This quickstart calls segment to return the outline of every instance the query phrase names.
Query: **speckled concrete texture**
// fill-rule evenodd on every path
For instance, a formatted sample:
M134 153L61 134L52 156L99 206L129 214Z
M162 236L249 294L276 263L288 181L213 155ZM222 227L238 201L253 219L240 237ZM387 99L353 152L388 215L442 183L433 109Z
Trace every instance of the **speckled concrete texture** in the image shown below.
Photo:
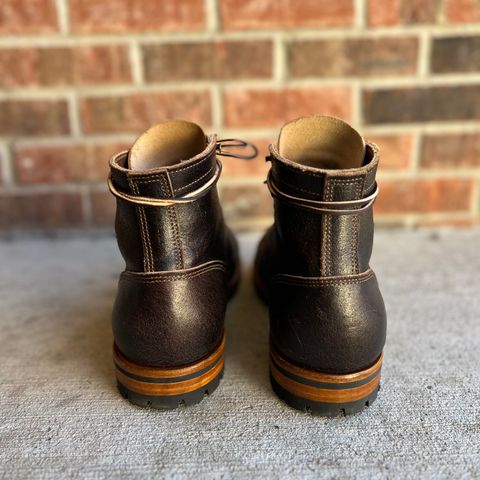
M389 325L381 392L376 403L360 415L328 419L314 417L289 409L274 396L268 382L268 331L267 310L253 293L251 264L259 235L241 235L244 275L240 291L229 307L227 317L228 341L225 377L216 393L197 406L166 412L137 408L124 401L116 391L111 359L110 312L122 263L113 238L2 241L0 247L0 477L9 479L48 478L367 478L480 478L480 230L407 232L391 230L377 233L373 261L386 301Z

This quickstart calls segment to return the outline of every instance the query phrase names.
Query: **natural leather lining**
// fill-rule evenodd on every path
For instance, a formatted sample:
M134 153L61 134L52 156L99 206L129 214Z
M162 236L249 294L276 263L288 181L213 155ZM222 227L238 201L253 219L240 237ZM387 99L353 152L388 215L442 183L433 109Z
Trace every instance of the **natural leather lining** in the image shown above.
M348 169L361 167L364 163L365 151L365 142L358 132L346 123L337 118L326 116L315 115L300 118L285 124L280 133L278 141L278 151L281 156L293 162L313 167L325 169Z
M195 156L204 150L207 146L207 137L201 128L197 124L182 120L173 120L160 123L152 127L142 134L134 143L129 153L128 166L131 170L144 171L176 164L183 160L187 160Z

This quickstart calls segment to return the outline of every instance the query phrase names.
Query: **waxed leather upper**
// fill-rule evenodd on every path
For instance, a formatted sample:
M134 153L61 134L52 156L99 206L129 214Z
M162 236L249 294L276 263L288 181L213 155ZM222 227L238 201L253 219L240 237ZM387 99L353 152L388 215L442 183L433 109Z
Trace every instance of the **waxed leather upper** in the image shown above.
M124 272L120 278L117 297L113 312L113 328L116 345L125 356L138 364L165 367L185 365L200 359L211 353L222 339L227 293L225 278L226 268L223 262L214 261L192 269L156 274L144 274L133 272Z
M120 277L117 295L114 306L112 321L115 342L122 353L131 361L141 365L159 367L174 367L196 362L213 351L222 337L224 317L227 300L232 291L238 270L237 244L231 232L225 225L216 187L212 186L206 194L192 202L167 206L137 205L118 197L115 227L119 247L126 264L126 270ZM127 151L118 155L110 161L112 182L117 191L138 197L157 198L170 198L181 197L201 187L214 175L216 163L215 138L211 137L205 155L181 163L144 172L129 170L127 164Z
M275 221L259 244L255 264L257 282L260 292L269 303L271 341L275 349L288 360L302 367L326 373L350 373L369 367L382 352L386 333L386 315L383 301L376 278L369 265L373 241L373 219L371 207L352 215L333 215L302 208L284 199L274 198ZM272 180L282 192L302 198L327 202L350 201L367 197L375 189L375 177L379 159L377 146L367 144L364 165L359 168L340 170L325 170L296 164L282 157L272 145L270 154Z

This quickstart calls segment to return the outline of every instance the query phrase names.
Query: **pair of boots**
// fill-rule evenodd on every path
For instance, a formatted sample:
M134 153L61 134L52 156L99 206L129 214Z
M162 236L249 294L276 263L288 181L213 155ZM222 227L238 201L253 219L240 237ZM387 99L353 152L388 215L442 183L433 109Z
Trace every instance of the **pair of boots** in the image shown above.
M355 413L374 401L378 392L386 327L385 309L375 276L369 266L373 237L372 206L378 191L375 180L379 158L376 146L367 142L352 128L337 118L311 115L288 123L281 130L277 144L269 146L271 167L266 183L274 199L275 221L259 244L255 265L255 284L258 294L269 305L270 325L270 372L273 389L280 398L297 409L328 415ZM240 269L236 240L224 222L216 187L221 171L220 155L238 157L213 135L206 135L197 125L184 121L169 121L155 126L139 137L130 150L116 155L111 161L110 190L117 197L116 230L119 248L126 262L126 269L121 275L113 311L114 353L115 370L120 392L134 404L159 408L174 408L181 404L195 404L214 391L223 373L225 340L224 321L226 306L239 283Z

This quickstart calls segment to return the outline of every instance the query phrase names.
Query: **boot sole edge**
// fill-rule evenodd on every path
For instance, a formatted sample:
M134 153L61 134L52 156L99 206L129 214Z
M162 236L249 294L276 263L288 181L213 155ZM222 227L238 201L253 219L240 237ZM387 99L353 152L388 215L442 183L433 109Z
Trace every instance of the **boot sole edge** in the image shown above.
M380 386L381 370L383 355L381 355L371 367L351 374L326 374L302 368L292 364L280 356L275 350L271 347L270 368L270 378L273 390L279 398L295 409L323 416L349 415L357 413L369 406L375 401Z
M225 335L220 344L213 353L201 360L190 365L174 368L164 368L148 367L136 364L125 358L114 344L113 354L117 386L121 394L132 403L144 407L150 407L160 409L174 409L183 405L187 406L199 403L206 395L211 395L218 385L223 375L224 367L224 357Z

